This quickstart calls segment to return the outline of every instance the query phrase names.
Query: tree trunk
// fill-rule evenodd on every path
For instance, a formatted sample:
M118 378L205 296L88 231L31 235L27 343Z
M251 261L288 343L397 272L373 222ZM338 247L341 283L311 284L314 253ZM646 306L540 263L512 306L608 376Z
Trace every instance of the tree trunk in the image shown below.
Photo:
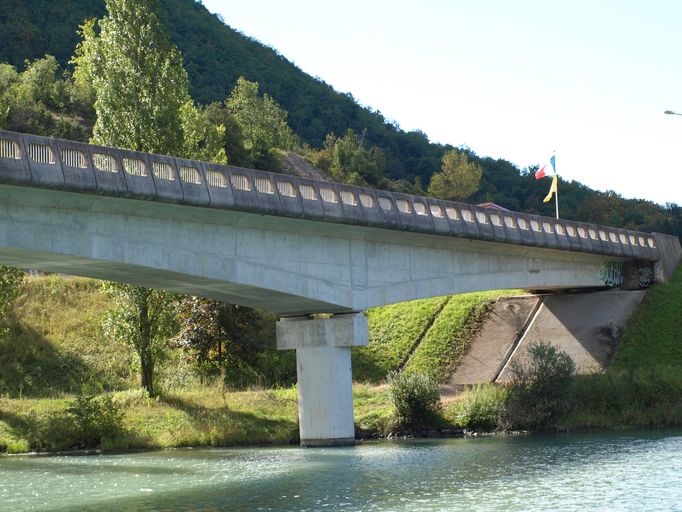
M145 299L139 306L140 336L140 348L139 352L141 368L141 387L145 389L151 397L154 395L153 378L153 359L151 343L151 334L149 314L147 299Z

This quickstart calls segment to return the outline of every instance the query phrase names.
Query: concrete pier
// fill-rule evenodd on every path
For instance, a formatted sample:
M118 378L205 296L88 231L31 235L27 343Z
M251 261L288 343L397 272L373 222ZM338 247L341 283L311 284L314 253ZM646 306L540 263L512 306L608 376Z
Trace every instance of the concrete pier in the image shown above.
M277 324L277 342L279 350L296 349L300 440L302 446L326 446L354 444L354 428L351 359L351 347L368 345L368 319L361 313L334 315L328 318L296 317L282 318Z

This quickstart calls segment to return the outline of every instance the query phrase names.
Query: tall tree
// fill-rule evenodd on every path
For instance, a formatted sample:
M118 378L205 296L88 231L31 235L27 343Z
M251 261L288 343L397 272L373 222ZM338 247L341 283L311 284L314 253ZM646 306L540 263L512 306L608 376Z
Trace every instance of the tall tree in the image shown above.
M93 131L93 143L135 150L165 154L176 154L183 146L181 107L190 100L188 90L188 76L183 67L181 54L170 42L160 23L158 0L106 0L107 15L99 20L90 20L81 26L82 40L76 50L74 75L77 81L91 84L95 92L95 110L97 119Z
M197 115L188 93L188 80L179 51L170 44L168 36L160 25L158 0L106 0L107 15L98 21L90 20L81 27L82 40L76 50L74 75L77 82L91 84L94 91L96 119L92 142L139 151L180 155L190 150L199 150L201 138L211 134ZM141 385L150 395L154 394L154 357L164 339L170 336L168 325L174 313L175 297L167 292L119 283L106 283L105 288L116 302L116 309L110 312L109 317L112 335L126 337L140 357ZM190 131L191 137L184 138L183 126Z
M463 200L468 198L476 192L479 188L482 175L482 170L481 166L470 161L466 152L453 149L445 153L442 159L441 172L437 173L432 176L428 191L429 195L442 199L451 200Z

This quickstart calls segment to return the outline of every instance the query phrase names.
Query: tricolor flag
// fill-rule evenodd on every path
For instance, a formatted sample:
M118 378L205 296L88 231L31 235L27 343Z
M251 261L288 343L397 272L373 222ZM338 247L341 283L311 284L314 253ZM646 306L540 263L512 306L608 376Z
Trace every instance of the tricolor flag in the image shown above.
M547 176L551 176L556 174L555 159L555 155L552 155L548 162L539 169L535 174L535 179L540 179Z
M557 194L558 177L555 173L554 175L550 189L548 194L543 201L543 202L547 203L547 202L551 201L552 198L554 194Z

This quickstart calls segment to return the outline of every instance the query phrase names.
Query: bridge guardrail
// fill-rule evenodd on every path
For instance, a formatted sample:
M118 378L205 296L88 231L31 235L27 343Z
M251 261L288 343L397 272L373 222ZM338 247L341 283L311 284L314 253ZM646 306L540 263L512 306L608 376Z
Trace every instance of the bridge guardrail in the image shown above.
M648 233L507 211L495 211L468 204L309 179L256 170L125 150L0 130L0 182L20 185L53 188L69 191L147 199L207 207L238 210L335 222L573 251L588 252L629 259L658 260L659 256L654 236Z

